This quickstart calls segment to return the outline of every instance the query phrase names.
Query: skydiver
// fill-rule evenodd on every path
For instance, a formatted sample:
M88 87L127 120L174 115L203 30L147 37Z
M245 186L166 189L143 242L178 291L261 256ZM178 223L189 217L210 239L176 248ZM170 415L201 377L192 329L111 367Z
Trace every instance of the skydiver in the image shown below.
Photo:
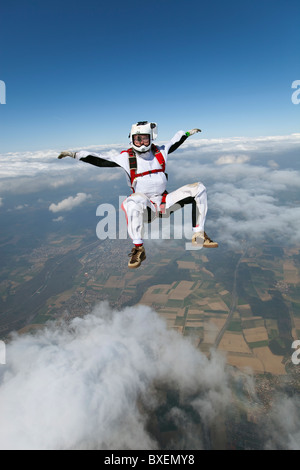
M172 213L172 208L191 203L193 204L192 219L193 228L192 244L196 246L202 246L206 248L218 248L218 243L211 240L204 230L207 208L207 198L205 186L199 182L185 185L174 191L167 193L166 189L167 179L165 171L168 155L177 149L188 137L202 131L196 128L187 132L179 131L174 136L166 145L157 146L152 143L157 138L157 124L144 121L133 124L129 135L131 145L130 149L123 151L118 156L105 156L94 152L84 151L62 151L58 157L60 159L68 156L101 167L122 167L125 171L132 194L121 204L126 216L129 236L132 238L134 246L131 251L128 268L138 268L146 258L145 249L143 245L143 230L144 220L143 216L145 211L156 214Z

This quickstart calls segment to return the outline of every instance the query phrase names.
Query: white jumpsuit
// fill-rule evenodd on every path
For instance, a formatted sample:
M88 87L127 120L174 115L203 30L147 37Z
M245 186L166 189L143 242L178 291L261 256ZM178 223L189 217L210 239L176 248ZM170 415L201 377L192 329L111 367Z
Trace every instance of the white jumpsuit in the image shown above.
M156 213L162 199L162 195L166 189L167 181L166 175L162 172L148 174L137 178L133 181L133 188L134 192L121 204L126 216L128 227L128 234L132 239L134 244L143 244L143 236L144 212L149 208ZM197 214L193 224L193 232L204 231L204 227L207 210L207 198L205 186L202 183L199 182L185 185L174 191L167 194L165 203L166 203L165 209L168 210L178 203L191 200L195 201L197 209ZM97 153L85 151L78 151L75 156L77 160L82 160L100 167L116 166L122 167L126 172L129 186L131 187L129 162L128 154L124 152L116 156L106 156ZM151 170L162 169L152 150L142 153L136 151L137 168L136 173L143 173ZM157 147L163 155L166 166L169 154L181 145L187 138L184 131L178 131L172 139L165 145Z

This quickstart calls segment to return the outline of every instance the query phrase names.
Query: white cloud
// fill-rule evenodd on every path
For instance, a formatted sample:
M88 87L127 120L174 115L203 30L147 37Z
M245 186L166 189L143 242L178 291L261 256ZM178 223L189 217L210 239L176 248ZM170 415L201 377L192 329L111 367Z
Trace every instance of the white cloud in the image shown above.
M28 204L24 204L24 205L21 204L17 206L16 205L14 209L17 210L22 210L28 207Z
M54 223L55 222L60 222L64 220L64 217L62 216L60 216L54 219L52 219Z
M0 369L0 449L155 449L159 447L159 436L147 430L149 422L165 398L164 389L176 390L180 399L177 405L172 404L169 411L178 425L182 445L189 449L192 441L199 448L203 447L201 432L195 436L195 425L186 410L193 410L204 427L218 421L219 415L232 402L224 356L214 354L208 359L188 341L179 334L167 328L165 322L150 308L142 306L127 308L122 311L111 311L107 303L97 305L92 313L82 318L73 319L69 324L49 325L41 332L15 337L6 348L7 365Z
M215 163L218 165L231 164L238 164L245 163L250 160L250 157L245 155L226 155L218 158Z
M290 396L279 395L276 399L273 405L271 412L262 428L264 430L263 437L266 441L265 445L265 449L270 450L300 450L300 430L299 426L300 416L300 399L298 395Z
M52 189L65 186L70 186L79 182L88 184L91 180L109 181L123 177L122 169L100 169L86 163L75 161L69 157L58 161L57 157L61 149L39 151L0 154L0 195L5 192L17 194L38 192L47 188ZM202 165L212 162L229 166L229 163L243 163L267 156L266 164L270 161L274 162L276 157L300 148L300 133L284 136L269 136L253 138L247 137L237 137L222 139L189 138L177 151L170 155L168 166L169 170L178 169L178 160L184 160L183 170L188 164L201 174ZM116 155L128 145L113 144L111 145L95 145L83 148L87 150L92 150L109 156ZM71 150L82 150L81 148Z
M57 157L60 152L53 150L46 150L46 151L0 154L0 194L6 193L19 194L33 193L43 191L46 189L55 189L63 187L68 187L80 183L86 183L95 180L95 175L99 172L100 181L103 181L120 178L123 173L117 170L113 173L106 168L100 169L95 173L95 166L69 158L58 160ZM105 155L118 154L118 149L107 151L106 146L102 146L97 149Z
M233 140L217 141L203 148L198 141L198 152L189 153L189 158L186 158L186 153L178 153L176 160L170 163L171 170L169 180L173 187L191 182L200 181L207 187L208 197L208 204L207 227L212 230L212 237L231 245L239 245L241 238L255 242L260 238L271 237L280 240L285 244L300 242L299 204L300 194L300 171L290 168L279 168L286 162L288 149L300 149L300 134L287 138L281 137L249 139L243 142L239 139ZM277 160L266 158L263 163L260 156L265 154L269 157L271 153ZM237 152L237 148L247 149L247 153L241 154ZM211 219L211 209L214 213L214 220ZM249 164L252 159L257 163ZM210 152L214 149L215 153Z
M182 156L182 152L187 152L189 159L202 160L202 155L208 156L209 155L215 160L230 153L237 158L246 154L250 156L257 153L262 154L267 153L280 154L300 147L300 134L293 134L284 136L246 137L237 137L218 139L207 139L203 138L199 139L192 138L188 139L181 148L170 156L170 162ZM59 172L68 174L75 169L77 173L80 166L80 171L88 171L95 168L90 165L67 158L58 161L57 157L61 149L38 151L0 154L0 181L10 178L23 177L32 177L42 174L46 175L48 174L59 175ZM105 145L95 145L83 148L71 149L74 150L92 150L103 154L109 156L117 155L122 149L127 148L127 145L113 144L111 146ZM199 149L199 153L194 152Z
M0 198L0 207L3 206L3 198Z
M226 154L256 156L273 155L273 156L285 154L285 153L298 149L300 144L300 133L282 136L243 137L234 137L215 139L207 139L203 138L197 139L194 137L189 138L179 149L170 156L170 160L181 158L183 152L188 152L188 159L202 160L204 156L206 160L216 160L221 156Z
M169 156L167 170L169 174L168 190L170 191L189 182L202 181L207 188L209 208L207 223L213 225L213 229L218 231L218 236L231 243L237 238L244 235L246 230L254 236L264 236L273 231L289 243L288 235L294 240L299 240L299 227L295 218L297 201L292 201L289 196L292 190L295 195L300 186L300 171L288 166L289 155L292 163L300 148L300 133L283 136L239 137L220 139L190 138L177 151ZM122 178L126 187L125 174L119 169L103 169L68 158L61 160L56 159L59 151L49 150L44 152L5 154L0 156L0 196L6 193L14 193L39 192L46 189L63 191L64 187L70 194L70 188L87 187L92 183L91 190L96 186L95 182L110 182L112 192L118 194L119 186L112 184ZM115 155L127 145L100 146L94 145L88 148L106 155ZM66 210L82 200L77 197L67 198L57 204L51 204L51 211ZM217 215L217 220L212 221L209 216L212 208ZM101 197L101 184L98 192Z
M238 383L239 395L244 382L247 393L241 398L245 412L253 407L253 401L248 392L255 395L255 384L252 376L227 367L225 357L212 351L209 359L180 334L167 328L166 324L151 308L140 305L119 311L112 311L107 303L100 303L89 315L66 322L50 323L43 329L33 334L15 335L6 347L6 365L0 368L0 450L91 449L113 449L153 450L161 448L160 433L156 426L158 413L161 422L165 419L177 426L177 432L172 434L172 448L189 449L202 449L206 447L203 436L209 435L210 426L218 427L221 415L223 420L227 412L234 416L236 406L237 417L241 410L231 391ZM299 449L299 400L282 397L268 413L262 413L256 432L262 432L261 444L268 448ZM167 401L167 391L173 391L178 398Z
M268 165L273 168L274 168L274 169L279 167L279 164L273 160L269 160L268 163Z
M234 244L242 238L254 241L267 236L280 240L282 244L300 242L300 209L297 203L286 196L286 203L282 196L289 193L292 189L297 190L300 186L300 173L295 171L273 170L263 167L255 167L247 165L235 173L236 169L231 167L231 174L224 175L223 182L208 184L208 206L218 214L213 223L214 229L218 231L222 240L230 244Z
M92 196L85 193L77 193L76 197L71 196L61 201L57 204L52 203L49 207L49 210L54 213L64 211L69 211L85 202L87 199L91 197Z

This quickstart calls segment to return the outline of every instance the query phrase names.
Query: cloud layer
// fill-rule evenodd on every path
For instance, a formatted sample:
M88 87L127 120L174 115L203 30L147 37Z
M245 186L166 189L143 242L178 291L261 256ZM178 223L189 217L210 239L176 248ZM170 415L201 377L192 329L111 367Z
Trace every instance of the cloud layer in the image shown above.
M300 243L300 211L299 207L300 193L300 171L286 165L290 155L294 155L296 150L300 148L300 134L295 134L291 136L283 136L247 139L228 139L205 142L201 141L193 142L194 152L191 145L187 154L179 152L174 161L170 165L174 172L173 177L178 183L183 180L193 182L196 178L204 183L207 188L208 196L208 215L207 219L208 227L214 231L213 238L217 236L220 241L231 246L237 246L242 238L254 242L261 238L269 237L282 240L283 244ZM175 167L180 167L180 172L176 172ZM212 211L214 215L213 219L209 218Z
M208 207L207 228L213 231L212 238L235 247L244 239L255 241L269 236L284 240L284 243L299 243L300 239L299 205L300 195L300 171L297 157L300 149L300 133L287 136L241 137L222 139L203 139L190 138L177 151L170 155L168 162L169 183L167 190L171 191L189 182L200 181L208 188ZM115 200L128 189L122 169L102 169L68 158L57 160L57 152L48 150L44 152L9 154L1 155L0 166L0 205L3 212L10 194L37 193L46 189L50 192L48 197L53 201L56 192L66 195L59 203L53 202L48 209L53 212L65 211L88 200L84 188L88 187L94 201L104 202L104 198L108 197L107 188L100 192L104 184L110 185L109 199L115 194ZM95 146L91 149L107 155L118 154L126 145L116 145L110 149L106 146ZM68 195L79 186L84 189L74 197ZM115 185L116 180L124 182Z
M264 449L268 450L280 449L283 450L300 450L300 428L299 424L300 420L300 400L299 396L290 396L280 395L275 400L269 416L267 416L264 423L262 423L262 437L265 441Z
M56 158L60 152L53 150L46 150L44 151L0 154L0 195L14 194L29 194L36 193L47 190L54 191L59 188L69 188L77 185L82 182L88 185L90 181L97 180L101 173L95 175L95 167L77 161L70 158L65 158L61 161ZM105 169L101 174L105 176L105 180L117 179L121 177L123 173ZM119 153L117 149L108 151L104 145L99 150L105 154Z
M184 431L177 444L187 448L192 445L201 448L204 444L200 424L195 436L196 421L191 420L184 410L187 404L204 427L211 425L230 402L231 395L223 357L215 355L209 360L180 335L168 329L158 315L148 307L140 306L126 309L120 312L112 311L105 302L95 307L92 313L82 318L76 318L69 324L50 325L43 331L14 338L7 348L7 366L0 368L0 449L156 449L160 445L153 432L149 432L148 428L164 398L164 390L176 390L180 399L177 405L170 407L167 417L183 427Z
M52 323L39 332L14 337L7 346L5 366L0 366L0 449L104 449L108 450L125 449L162 449L166 444L168 449L209 449L213 447L209 437L212 425L215 430L226 416L252 412L253 402L248 392L255 396L253 378L227 367L225 357L213 351L209 360L185 338L173 330L168 329L164 321L149 307L137 306L118 311L111 310L107 303L101 303L89 314L82 318L73 319L70 323ZM256 428L258 442L266 449L279 449L300 450L300 410L298 397L277 397L269 412L260 412L260 420ZM161 431L167 426L173 428L172 439L166 443L167 434L162 439ZM237 386L239 396L233 399L232 391ZM241 387L243 381L247 392L243 395ZM167 398L172 392L172 399Z

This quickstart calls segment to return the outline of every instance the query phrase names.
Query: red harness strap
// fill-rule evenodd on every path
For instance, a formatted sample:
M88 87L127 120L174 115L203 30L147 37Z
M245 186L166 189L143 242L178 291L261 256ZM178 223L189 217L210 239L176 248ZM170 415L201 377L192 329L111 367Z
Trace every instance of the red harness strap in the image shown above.
M166 212L166 199L168 192L167 193L166 189L162 195L162 198L161 203L159 208L159 212L162 214L165 214Z
M157 160L161 166L163 168L159 169L155 169L140 173L136 173L137 167L137 163L136 156L132 148L128 149L120 153L126 152L128 154L129 158L130 177L132 186L135 179L135 178L144 176L150 174L162 172L166 173L165 172L165 161L163 156L160 150L153 144L152 145L152 150L154 153Z
M152 143L152 150L157 160L162 168L159 169L155 169L140 173L136 173L137 167L137 163L136 156L132 148L130 148L120 153L126 152L128 154L130 171L131 187L134 193L133 184L135 178L144 176L150 174L162 172L165 173L165 160L160 150ZM166 197L168 193L166 189L162 195L161 203L159 207L159 213L165 214Z

